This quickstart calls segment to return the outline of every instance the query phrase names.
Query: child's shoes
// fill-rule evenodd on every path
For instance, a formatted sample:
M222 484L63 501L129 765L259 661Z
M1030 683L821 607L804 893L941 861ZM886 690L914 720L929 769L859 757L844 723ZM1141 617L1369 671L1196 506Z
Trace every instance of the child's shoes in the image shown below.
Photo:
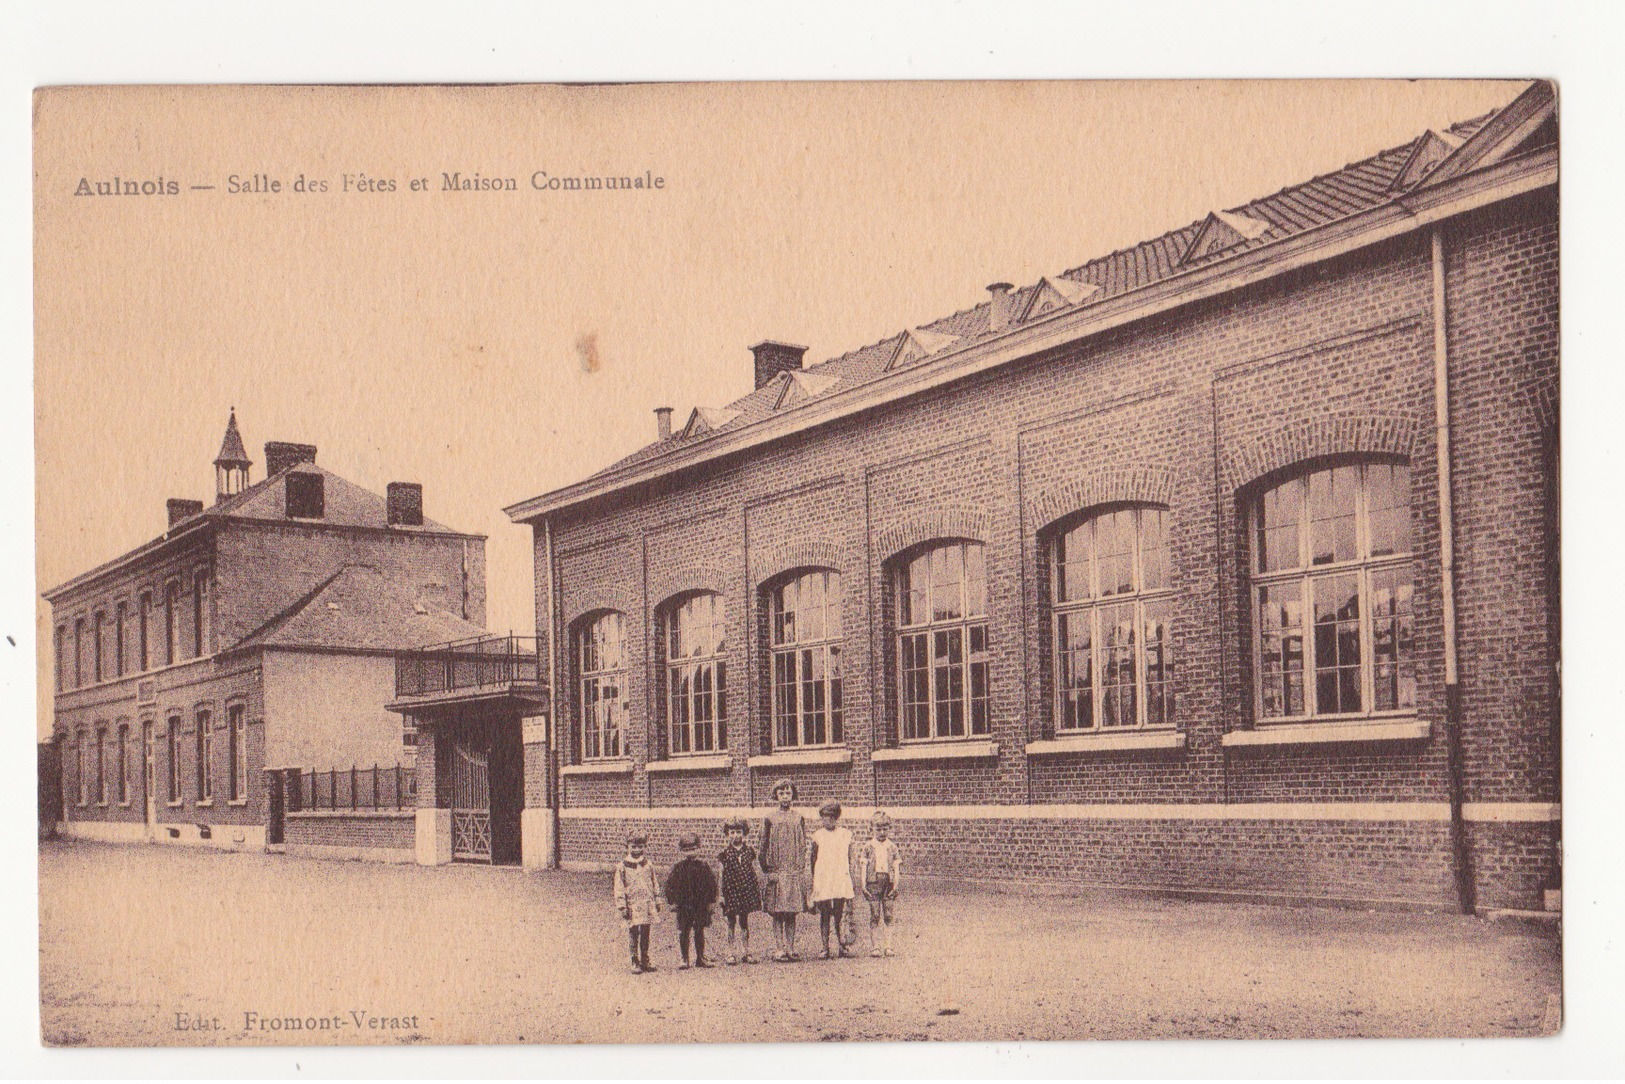
M713 962L703 957L701 957L696 960L694 967L698 968L709 969L715 966Z
M747 952L741 957L741 962L745 964L755 964L759 962L758 958L752 954Z
M878 958L883 957L883 951L879 948L875 948L870 952L871 957Z

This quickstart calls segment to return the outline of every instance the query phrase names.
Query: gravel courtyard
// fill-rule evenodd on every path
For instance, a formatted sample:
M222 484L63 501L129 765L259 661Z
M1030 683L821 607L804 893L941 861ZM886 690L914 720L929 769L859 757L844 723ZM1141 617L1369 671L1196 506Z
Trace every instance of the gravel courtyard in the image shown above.
M41 1009L43 1038L52 1045L668 1042L1538 1035L1559 1024L1560 946L1553 926L1519 921L1176 901L1115 894L1003 893L905 882L894 957L676 971L676 933L669 921L653 930L657 975L633 976L625 967L623 930L609 903L609 876L463 867L417 868L161 847L42 843L40 861ZM817 920L803 921L802 951L814 949ZM770 924L758 915L759 943L770 942Z

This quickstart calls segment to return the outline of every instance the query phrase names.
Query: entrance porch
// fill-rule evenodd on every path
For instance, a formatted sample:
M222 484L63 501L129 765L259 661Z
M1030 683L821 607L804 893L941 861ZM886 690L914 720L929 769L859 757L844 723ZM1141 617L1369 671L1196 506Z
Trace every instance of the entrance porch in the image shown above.
M417 774L416 854L419 864L435 865L458 862L543 868L555 864L556 838L548 720L551 701L540 669L535 638L509 635L434 645L396 657L396 696L386 707L414 721L417 735Z

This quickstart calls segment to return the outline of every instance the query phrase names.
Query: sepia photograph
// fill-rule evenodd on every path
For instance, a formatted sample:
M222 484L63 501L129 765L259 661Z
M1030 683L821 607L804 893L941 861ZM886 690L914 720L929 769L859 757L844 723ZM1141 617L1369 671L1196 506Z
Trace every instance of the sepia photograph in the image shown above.
M1529 79L850 82L459 86L42 86L33 97L34 421L40 1040L48 1047L294 1046L1553 1037L1564 1025L1559 343L1559 83Z

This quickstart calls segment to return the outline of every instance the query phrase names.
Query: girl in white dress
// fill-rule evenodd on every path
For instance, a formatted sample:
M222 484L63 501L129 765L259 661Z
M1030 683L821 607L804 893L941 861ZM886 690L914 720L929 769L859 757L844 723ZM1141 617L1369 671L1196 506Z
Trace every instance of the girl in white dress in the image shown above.
M824 948L821 956L827 960L836 954L831 948L831 930L835 932L838 955L849 958L854 955L840 939L842 919L854 896L854 887L851 873L853 857L853 838L850 830L838 825L842 810L839 802L829 801L819 809L822 826L813 833L809 842L809 865L811 870L812 900L818 909Z

